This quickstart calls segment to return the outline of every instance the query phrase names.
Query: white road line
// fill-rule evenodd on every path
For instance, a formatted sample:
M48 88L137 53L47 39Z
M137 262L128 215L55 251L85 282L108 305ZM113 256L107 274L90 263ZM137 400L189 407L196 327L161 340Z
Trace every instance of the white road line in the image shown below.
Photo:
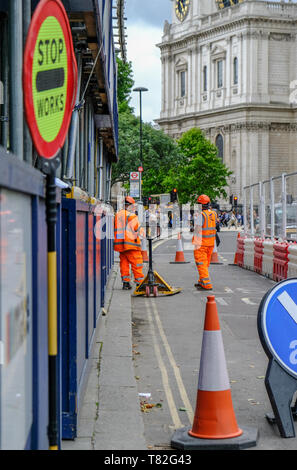
M170 388L168 376L165 364L163 363L161 352L158 344L156 335L149 303L146 298L145 302L150 322L150 326L152 337L155 353L161 373L163 385L167 400L169 409L173 422L175 429L181 428L182 424L179 417L171 388Z
M226 293L230 293L232 294L235 292L233 290L228 287L225 287L224 289Z
M193 423L194 415L192 407L182 380L179 368L177 366L169 344L163 328L159 314L155 304L151 299L151 305L153 309L155 315L155 319L159 330L160 335L162 339L164 347L173 370L177 383L181 397L185 406L188 417L191 424Z
M248 298L241 298L242 301L248 305L257 305L257 304L253 302Z
M279 300L279 301L287 311L294 321L297 323L297 306L296 304L287 292L288 291L285 291L276 298Z
M221 305L226 306L229 304L223 299L225 298L217 297L216 296L216 301Z

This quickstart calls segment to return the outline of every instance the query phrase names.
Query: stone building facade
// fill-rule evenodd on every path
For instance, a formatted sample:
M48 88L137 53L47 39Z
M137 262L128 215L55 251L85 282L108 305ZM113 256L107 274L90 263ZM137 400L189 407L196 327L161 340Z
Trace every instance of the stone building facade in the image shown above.
M217 145L220 157L233 172L229 182L229 194L237 195L241 204L244 186L266 180L273 176L297 170L296 146L297 84L297 4L290 1L234 0L172 0L172 24L165 23L162 41L158 46L161 52L162 74L162 98L161 115L157 122L163 130L174 138L178 138L186 131L194 127L200 127L211 141Z

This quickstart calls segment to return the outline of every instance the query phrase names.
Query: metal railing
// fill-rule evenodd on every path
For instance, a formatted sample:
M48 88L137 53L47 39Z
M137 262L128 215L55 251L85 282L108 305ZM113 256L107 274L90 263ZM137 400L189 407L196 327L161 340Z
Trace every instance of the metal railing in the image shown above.
M284 173L278 176L272 177L268 180L244 187L244 203L243 207L244 229L245 235L284 239L282 240L288 240L297 241L297 171L289 174Z

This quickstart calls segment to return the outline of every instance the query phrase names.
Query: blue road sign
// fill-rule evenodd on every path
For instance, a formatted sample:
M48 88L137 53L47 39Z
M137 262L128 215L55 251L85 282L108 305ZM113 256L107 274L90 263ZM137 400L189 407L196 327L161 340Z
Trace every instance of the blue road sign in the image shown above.
M280 365L284 369L295 378L297 378L297 278L291 278L280 282L269 291L263 298L259 308L258 317L258 325L259 335L263 346L268 356L273 357Z

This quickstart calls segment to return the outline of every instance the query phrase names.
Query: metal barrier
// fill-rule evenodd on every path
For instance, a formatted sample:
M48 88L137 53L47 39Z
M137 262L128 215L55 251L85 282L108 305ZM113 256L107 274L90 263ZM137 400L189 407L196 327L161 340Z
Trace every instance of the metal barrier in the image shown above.
M291 241L297 240L297 172L288 174L284 174L271 178L268 180L244 187L244 205L243 209L244 221L244 231L245 235L263 237L276 238Z

